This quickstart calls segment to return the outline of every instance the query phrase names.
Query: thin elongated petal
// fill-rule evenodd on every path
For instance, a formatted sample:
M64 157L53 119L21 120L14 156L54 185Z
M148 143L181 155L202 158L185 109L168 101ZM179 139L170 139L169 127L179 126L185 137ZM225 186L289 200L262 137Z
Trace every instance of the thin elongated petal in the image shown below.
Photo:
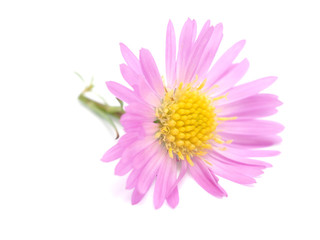
M142 194L146 193L149 188L151 185L155 177L158 172L160 166L166 155L163 151L160 151L151 158L150 160L142 170L138 180L137 187L138 191Z
M231 181L241 184L252 184L256 182L254 178L249 176L245 175L233 168L228 166L226 166L218 162L214 163L213 162L211 168L213 172L219 176L220 176Z
M241 119L248 118L255 118L259 117L268 116L276 112L277 112L276 107L282 105L282 102L278 100L277 96L270 94L258 94L253 96L237 101L230 103L216 106L220 112L219 116L226 117L236 117Z
M233 140L232 142L232 146L236 148L247 148L251 149L254 148L258 148L269 147L280 143L282 139L278 136L274 135L252 135L246 134L248 135L242 134L234 134L221 132L220 135L226 140Z
M101 160L105 162L108 162L113 161L121 157L122 154L124 150L125 146L127 146L135 142L137 138L137 135L133 134L125 134L119 139L118 143L108 150L103 156Z
M153 140L154 141L150 141L143 151L142 151L133 158L133 165L135 169L139 169L143 167L146 163L150 161L156 153L160 151L161 149L158 143Z
M126 113L121 117L120 121L121 125L122 125L126 132L137 132L141 133L144 132L143 125L149 122L147 118L140 117L136 115L128 114L130 113ZM147 135L143 134L143 137ZM153 121L152 119L151 121Z
M167 197L169 197L177 186L178 186L179 183L185 175L188 169L188 167L186 161L181 161L181 167L180 171L179 176L173 183L174 184L170 187L172 188L168 188L167 195Z
M129 67L125 64L121 64L120 66L120 70L123 77L127 82L130 86L135 87L133 88L137 87L138 83L136 80L137 80L136 76L137 76L136 72L135 72Z
M266 108L265 106L261 106L263 107L259 109L239 109L233 113L226 113L219 115L222 117L232 117L236 116L238 120L248 119L252 119L259 118L263 117L270 116L278 112L278 110L274 108Z
M240 80L241 80L247 71L249 67L249 63L247 59L244 59L243 61L238 64L237 64L223 77L218 81L215 83L219 86L215 89L211 91L213 91L213 96L217 96L223 93L231 88Z
M168 182L171 174L172 174L173 169L172 164L173 166L173 159L169 158L168 154L163 160L163 161L159 169L156 180L154 194L154 205L156 209L160 208L164 202L165 199L168 186Z
M200 79L204 79L203 74L204 76L207 72L215 56L223 36L223 28L222 24L218 24L214 29L213 33L202 56L195 74L198 74Z
M115 95L118 98L126 102L126 103L137 102L141 102L141 100L136 96L134 92L120 84L116 82L111 81L107 81L106 84L111 93Z
M250 157L261 157L269 155L269 156L273 156L279 153L275 152L272 151L271 150L269 154L265 149L265 151L259 150L261 151L255 150L241 149L241 151L245 151L248 155L239 154L239 149L235 149L228 147L227 151L215 152L211 151L208 155L212 160L216 160L222 162L223 162L229 165L244 166L252 166L261 169L267 168L272 166L271 164L260 160L251 159Z
M130 50L127 46L122 43L120 43L120 49L123 57L126 62L130 68L134 70L137 74L142 74L140 64L138 59Z
M203 37L210 27L210 20L207 20L203 26L199 34L198 39Z
M152 109L149 105L138 103L133 103L125 107L125 112L128 113L135 115L137 115L148 118L154 118L154 109Z
M122 115L120 121L123 125L126 122L139 122L141 124L143 122L150 122L154 121L154 117L149 116L147 117L148 116L143 116L130 113L126 113Z
M135 189L132 194L131 201L132 205L134 205L140 202L144 196L146 194L142 194L136 189Z
M210 152L212 153L208 154L206 159L212 164L216 164L221 167L224 168L224 167L233 169L241 173L242 174L252 177L254 177L258 176L262 174L262 169L264 169L271 166L271 165L262 161L255 160L242 158L232 157L233 158L224 156L226 155L219 154L215 152Z
M208 82L207 80L206 88L209 88L213 86L223 75L232 65L232 63L238 55L243 48L245 44L245 40L242 40L233 45L233 46L224 53L214 65L208 73L207 76Z
M133 169L128 177L126 184L126 189L131 189L135 187L139 176L141 171L139 168L139 170L135 169Z
M226 193L215 179L210 172L207 167L205 167L201 161L202 160L196 160L198 161L194 161L194 165L193 167L189 167L189 171L197 183L205 190L209 193L216 197L220 198L228 195Z
M166 199L168 204L171 208L175 208L178 204L179 202L179 198L178 187L175 187L173 191L171 193Z
M254 135L267 135L276 134L282 131L284 128L282 125L276 122L264 120L238 120L240 121L234 120L236 121L228 121L221 123L218 127L218 131L221 131L225 133L239 134Z
M227 99L223 99L217 103L220 105L223 104L227 104L249 97L255 95L263 90L268 87L275 82L277 78L275 77L266 77L248 83L237 86L229 90L228 93Z
M105 162L110 162L115 160L121 157L123 151L123 147L120 146L122 145L116 144L105 153L101 160Z
M145 79L142 79L142 76L139 76L141 83L139 86L139 96L147 103L153 107L159 107L161 103L161 99L153 89L148 84Z
M140 85L144 84L140 77L138 73L135 72L132 68L125 64L121 64L120 66L120 70L123 77L129 85L133 87L134 90L139 92L140 86Z
M117 165L115 169L115 174L121 176L122 176L128 173L133 167L133 159L141 152L145 150L145 148L149 146L154 140L153 138L149 137L144 137L146 138L138 139L130 145L126 146L123 151L123 153L121 159Z
M160 98L156 96L156 94L146 82L142 75L140 75L133 70L128 66L124 64L121 64L120 67L121 73L123 77L133 88L136 91L140 98L142 100L145 102L154 106L158 106L160 102Z
M210 27L203 35L203 36L198 38L194 45L189 61L187 65L184 78L184 82L188 82L192 81L197 73L196 71L199 65L199 63L206 47L212 35L213 31L213 27Z
M148 83L151 87L159 96L163 96L164 92L164 88L162 80L155 62L149 50L145 49L141 49L140 52L140 61L142 69L142 71Z
M131 158L130 160L127 156L126 158L122 157L118 163L115 168L115 172L114 170L115 175L122 176L128 173L133 168Z
M241 157L269 157L276 156L280 154L280 152L275 150L253 150L243 149L233 148L229 146L228 149L228 151L224 151L220 152L220 154L225 155Z
M171 161L173 161L171 173L170 173L168 181L168 185L166 194L166 198L167 202L170 207L174 208L178 205L179 201L179 197L178 188L176 184L175 186L177 171L177 163L176 159L171 159ZM174 188L175 189L171 190L173 186Z
M147 122L149 123L143 124L144 135L145 134L146 136L150 136L154 137L158 131L159 129L159 128L158 124L157 124L153 122Z
M171 20L170 20L167 27L166 46L166 73L168 85L169 87L173 87L176 80L176 41L174 29L172 24Z
M188 18L182 29L181 34L179 40L179 47L177 61L177 77L178 82L183 81L185 76L186 66L191 56L192 46L195 38L196 32L196 23Z

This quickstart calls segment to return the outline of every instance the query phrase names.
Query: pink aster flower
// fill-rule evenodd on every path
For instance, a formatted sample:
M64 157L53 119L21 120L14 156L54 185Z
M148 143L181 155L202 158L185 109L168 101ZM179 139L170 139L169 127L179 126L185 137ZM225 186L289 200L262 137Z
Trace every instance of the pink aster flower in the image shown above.
M106 162L120 159L115 169L115 175L123 175L130 173L127 180L126 189L133 189L132 204L139 203L155 180L154 197L154 208L160 208L165 200L172 207L176 207L179 201L178 190L179 182L188 172L201 187L214 196L220 198L228 195L219 184L217 176L245 185L255 183L255 178L263 173L263 169L272 165L252 158L259 157L267 157L278 155L279 151L265 150L261 149L278 143L282 140L277 134L284 129L281 125L275 122L259 119L277 113L276 109L281 103L275 95L259 93L275 81L277 77L266 77L244 84L235 86L248 70L249 64L247 58L238 63L233 63L246 41L239 41L229 49L211 66L222 38L222 23L211 27L209 21L205 23L197 37L196 21L188 19L182 29L177 47L173 26L170 20L167 29L165 58L166 62L166 78L162 77L150 52L146 49L140 49L139 59L123 44L119 44L126 64L120 65L121 72L131 89L114 82L107 82L107 87L118 98L127 103L125 111L120 121L124 128L125 134L119 139L118 143L106 152L102 159Z

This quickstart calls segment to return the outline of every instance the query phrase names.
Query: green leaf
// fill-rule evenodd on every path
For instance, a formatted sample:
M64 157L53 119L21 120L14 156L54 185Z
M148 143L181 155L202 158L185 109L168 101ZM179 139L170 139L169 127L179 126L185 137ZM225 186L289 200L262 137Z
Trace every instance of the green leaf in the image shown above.
M123 109L123 105L124 105L123 101L117 98L116 97L117 100L120 104L122 111Z
M73 72L84 82L85 82L84 78L78 73L77 72Z

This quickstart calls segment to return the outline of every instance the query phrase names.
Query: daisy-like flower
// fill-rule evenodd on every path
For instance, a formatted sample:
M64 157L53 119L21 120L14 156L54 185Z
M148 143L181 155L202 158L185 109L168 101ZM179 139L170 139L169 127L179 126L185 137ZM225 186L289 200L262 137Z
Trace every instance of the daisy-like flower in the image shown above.
M167 28L165 57L166 63L166 78L161 77L154 59L148 49L140 49L139 59L123 44L119 44L126 64L120 65L121 73L132 89L111 81L106 83L110 91L118 98L128 103L120 121L124 128L125 134L119 139L118 143L106 152L102 159L106 162L120 159L115 169L115 175L124 175L130 172L127 180L126 189L133 189L132 204L138 203L145 195L154 181L154 208L160 208L166 200L171 207L176 207L179 201L178 184L188 171L195 181L210 194L220 198L228 195L219 184L217 175L243 185L255 183L255 178L263 173L263 169L272 165L252 158L278 155L278 151L260 149L279 143L281 139L277 134L284 128L276 122L258 119L277 113L276 109L281 103L275 95L259 93L275 81L277 77L265 77L252 82L236 86L235 85L245 74L249 66L247 58L239 63L233 63L246 41L239 41L228 50L211 66L222 38L222 23L211 27L209 21L205 23L198 36L196 21L188 19L182 29L177 48L175 34L171 20Z

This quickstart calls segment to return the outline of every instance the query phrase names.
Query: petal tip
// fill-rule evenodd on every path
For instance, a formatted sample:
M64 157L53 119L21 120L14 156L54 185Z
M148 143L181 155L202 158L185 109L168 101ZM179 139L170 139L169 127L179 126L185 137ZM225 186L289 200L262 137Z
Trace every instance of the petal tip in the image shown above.
M246 45L246 40L244 39L241 40L237 43L242 47L244 47L245 43Z
M123 43L121 42L119 43L120 49L120 50L122 53L129 48Z
M162 204L163 206L163 201L162 203L158 201L154 202L154 207L156 210L161 208Z

